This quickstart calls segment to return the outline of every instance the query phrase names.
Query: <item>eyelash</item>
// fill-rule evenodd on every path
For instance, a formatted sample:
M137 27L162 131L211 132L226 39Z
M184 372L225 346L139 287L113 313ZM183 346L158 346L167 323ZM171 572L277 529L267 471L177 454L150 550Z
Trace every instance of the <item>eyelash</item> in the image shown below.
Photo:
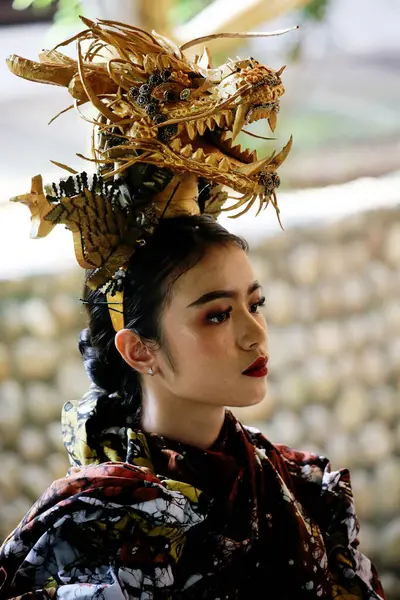
M229 309L225 311L214 313L208 316L207 319L210 322L214 324L221 324L227 321L229 317L229 315L232 311L232 307L229 307ZM251 304L250 306L252 307L256 306L258 308L265 306L266 297L262 297L261 299L256 302ZM222 321L220 321L216 323L211 321L211 319L216 318L221 316L225 316L228 318L226 318ZM258 314L256 311L254 314Z

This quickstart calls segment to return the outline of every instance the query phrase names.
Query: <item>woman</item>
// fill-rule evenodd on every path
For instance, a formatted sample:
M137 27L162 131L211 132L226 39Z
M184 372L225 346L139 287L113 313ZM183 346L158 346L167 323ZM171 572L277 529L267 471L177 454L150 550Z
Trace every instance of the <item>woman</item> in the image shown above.
M149 139L130 135L121 119L115 144L116 101L106 101L108 116L103 119L100 148L119 148L112 167L109 160L99 159L102 175L113 174L113 186L100 177L89 183L86 174L75 175L43 192L40 179L34 179L31 193L17 199L30 205L36 235L46 235L57 222L67 223L74 235L77 258L87 270L84 302L89 314L89 327L82 332L79 345L92 386L79 402L67 402L62 411L63 436L72 465L68 475L52 484L5 542L0 552L1 598L201 599L310 598L383 599L384 595L374 567L358 550L358 528L347 470L331 472L328 459L271 443L256 430L242 425L226 407L249 406L265 398L268 355L267 325L262 312L264 297L247 258L247 242L223 229L214 219L226 197L220 195L221 169L203 167L199 178L195 159L154 167L153 161L167 160L173 142L193 133L189 128L159 134L153 144L162 143L163 158L152 158ZM275 204L276 170L284 155L277 161L251 161L244 171L233 160L226 172L238 190L255 182L264 189L256 195ZM279 75L271 81L251 58L251 85L241 83L241 101L232 110L232 134L242 119L240 106L253 98L254 112L260 111L254 96L277 88ZM200 148L221 155L222 132L204 138L200 128L192 141ZM194 75L189 82L192 96L201 90L211 93ZM89 93L82 60L79 65L80 81ZM166 114L170 97L156 106L159 114ZM248 63L237 67L245 80L249 73ZM162 82L149 78L153 96ZM225 98L213 110L225 110L229 103ZM169 75L175 95L178 75ZM121 139L136 143L135 154ZM225 131L231 127L225 114ZM140 205L141 219L134 210Z
M163 219L146 245L136 251L130 261L124 285L126 327L115 335L102 293L89 291L86 297L91 326L81 334L80 347L93 387L77 406L67 402L63 412L63 434L73 466L70 476L55 482L38 502L3 548L1 561L6 573L17 573L4 598L39 590L34 597L83 598L245 598L269 596L279 598L383 598L383 593L372 565L357 549L357 525L347 471L331 472L327 459L269 443L258 431L242 426L224 406L248 406L259 402L265 397L268 348L267 325L261 310L264 300L246 253L246 242L230 234L207 215ZM258 369L247 371L257 361Z

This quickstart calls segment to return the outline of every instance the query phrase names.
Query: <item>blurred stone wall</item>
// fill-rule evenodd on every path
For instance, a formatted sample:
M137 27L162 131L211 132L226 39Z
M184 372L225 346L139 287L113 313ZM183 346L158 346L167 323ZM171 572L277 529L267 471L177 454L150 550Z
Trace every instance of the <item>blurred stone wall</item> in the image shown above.
M357 215L342 222L320 228L296 229L269 239L252 249L251 256L256 273L264 287L267 300L266 316L269 324L270 356L267 399L259 406L235 411L244 422L258 427L273 441L329 455L334 468L351 468L357 511L361 521L361 548L376 564L383 575L388 597L400 599L400 239L400 210L390 209ZM59 420L62 403L80 396L89 386L77 347L77 337L84 324L83 310L78 301L83 277L79 268L73 272L0 283L0 538L7 534L51 481L65 474L68 464L62 444Z

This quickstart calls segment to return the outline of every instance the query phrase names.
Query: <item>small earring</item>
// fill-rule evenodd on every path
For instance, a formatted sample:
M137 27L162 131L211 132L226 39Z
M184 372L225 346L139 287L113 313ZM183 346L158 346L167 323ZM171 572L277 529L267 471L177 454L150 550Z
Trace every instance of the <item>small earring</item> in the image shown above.
M149 368L148 372L152 377L154 374L153 369L151 368Z

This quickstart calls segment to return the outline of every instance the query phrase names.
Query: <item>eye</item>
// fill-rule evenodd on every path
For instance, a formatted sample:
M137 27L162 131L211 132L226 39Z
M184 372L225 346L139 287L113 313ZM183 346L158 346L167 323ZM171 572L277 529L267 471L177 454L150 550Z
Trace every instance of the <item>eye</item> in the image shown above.
M257 302L252 304L250 308L251 308L252 312L257 313L258 313L258 309L263 306L264 308L266 299L263 295Z
M210 314L207 318L208 321L212 323L219 324L220 324L228 320L230 314L232 310L232 306L226 311Z

